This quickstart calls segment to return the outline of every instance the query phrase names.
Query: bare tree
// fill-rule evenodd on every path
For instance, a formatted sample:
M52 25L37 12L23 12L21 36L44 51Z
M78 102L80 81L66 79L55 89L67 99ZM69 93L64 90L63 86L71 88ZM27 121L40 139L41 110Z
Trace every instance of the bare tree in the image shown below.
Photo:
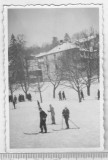
M34 84L33 83L30 85L31 89L31 91L37 93L35 92L39 93L40 99L41 104L43 102L42 93L44 90L43 88L44 84L44 83L39 81L39 76L38 78L38 82Z
M35 92L39 93L40 97L40 102L42 103L43 102L42 93L43 92L46 90L47 86L45 86L45 82L43 82L41 71L42 70L38 71L40 70L36 70L31 72L32 74L31 75L35 78L35 82L34 84L31 80L30 87L30 89L31 91L37 93Z
M83 71L83 75L86 74L84 75L86 76L82 76L84 81L87 88L87 95L90 96L90 88L92 83L97 79L95 75L96 75L96 71L97 69L98 78L99 80L99 56L97 55L100 55L96 53L96 52L100 53L99 52L98 46L99 47L98 45L96 49L96 45L97 45L99 39L96 36L95 32L93 28L89 28L91 29L88 31L85 30L78 34L76 34L76 45L79 46L79 47L81 54L83 53L81 61L82 61Z
M80 103L81 101L81 97L80 92L84 85L83 80L81 77L81 68L80 59L79 52L76 52L76 54L68 53L68 51L66 51L65 55L63 55L61 59L62 67L63 75L65 79L65 84L62 85L66 85L65 86L73 89L78 93L78 97Z
M49 62L47 58L46 57L46 61L47 75L48 79L51 84L52 84L53 88L53 98L57 97L56 96L56 90L61 83L62 81L62 73L60 67L60 63L59 59L56 58L56 55L54 55L54 59Z
M29 78L30 80L29 75L29 67L27 57L23 57L21 60L21 67L18 69L20 69L18 73L19 76L18 79L22 89L25 94L26 98L27 98L28 91L30 86L30 83Z

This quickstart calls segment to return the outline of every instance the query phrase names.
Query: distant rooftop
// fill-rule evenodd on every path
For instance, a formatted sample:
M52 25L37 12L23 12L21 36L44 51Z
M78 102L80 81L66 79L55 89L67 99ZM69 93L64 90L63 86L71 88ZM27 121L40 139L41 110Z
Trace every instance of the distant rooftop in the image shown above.
M88 38L83 38L79 40L80 43L84 42L89 41L95 38L97 36L92 36L94 35L87 37Z
M73 44L69 42L64 42L66 43L63 43L57 46L51 50L47 52L40 53L40 54L36 56L34 56L38 58L41 57L52 54L60 52L71 49L78 48L80 48L74 44Z
M83 50L87 51L89 50L79 48L79 47L74 43L68 42L62 42L64 43L60 44L54 48L47 52L43 52L35 56L37 58L45 56L52 54L57 53L71 49L73 49L78 48L83 51L85 51ZM79 40L80 43L85 42L91 40L95 38L95 36L91 36L87 38L83 38Z

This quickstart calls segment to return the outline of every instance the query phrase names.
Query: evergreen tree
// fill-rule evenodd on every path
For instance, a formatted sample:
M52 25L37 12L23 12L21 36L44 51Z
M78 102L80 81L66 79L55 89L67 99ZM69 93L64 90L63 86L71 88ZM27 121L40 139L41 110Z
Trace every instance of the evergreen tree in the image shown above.
M71 39L68 33L66 33L64 37L64 41L67 42L71 42Z
M8 53L9 65L9 87L12 98L13 100L13 94L16 89L18 89L17 78L18 64L19 59L18 58L18 52L17 45L17 41L14 35L13 34L11 35L10 44L8 49Z

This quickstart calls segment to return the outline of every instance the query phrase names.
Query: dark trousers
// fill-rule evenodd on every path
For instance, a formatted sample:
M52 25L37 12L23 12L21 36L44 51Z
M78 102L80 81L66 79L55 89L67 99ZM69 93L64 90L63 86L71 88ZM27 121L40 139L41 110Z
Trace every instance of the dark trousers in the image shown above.
M68 122L69 118L68 117L64 117L67 128L69 128L69 123Z
M52 122L52 124L55 124L55 116L53 115L51 116Z
M13 102L14 109L16 109L15 104L15 102Z
M100 95L98 93L98 101L100 99Z
M62 100L62 98L59 94L59 100Z
M66 98L67 97L63 96L63 100L66 100Z
M41 120L40 122L40 126L41 132L43 132L43 128L45 132L47 132L46 121L47 120Z

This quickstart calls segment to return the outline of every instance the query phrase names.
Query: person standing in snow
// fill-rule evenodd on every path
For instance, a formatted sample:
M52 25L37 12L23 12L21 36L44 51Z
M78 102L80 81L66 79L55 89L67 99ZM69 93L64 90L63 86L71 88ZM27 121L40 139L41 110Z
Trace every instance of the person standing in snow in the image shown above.
M17 103L17 98L15 94L14 99L15 103Z
M82 89L80 93L81 95L81 99L85 100L84 99L84 95Z
M100 98L100 92L99 88L97 93L98 101Z
M40 126L41 132L39 133L43 133L43 128L46 134L47 133L46 120L47 114L41 109L43 108L39 108L40 114Z
M58 94L59 96L59 100L63 100L62 99L61 91L60 90Z
M50 110L47 112L51 112L51 116L52 124L55 124L55 113L54 108L50 103L49 107L50 105Z
M16 106L17 97L15 96L14 95L13 102L14 109L16 109L15 104Z
M15 101L13 99L13 103L14 109L16 109L15 105Z
M68 124L69 118L69 110L66 106L63 110L62 114L65 120L65 121L67 128L68 130L69 128L69 122Z
M63 90L62 94L63 100L66 100L65 92Z

